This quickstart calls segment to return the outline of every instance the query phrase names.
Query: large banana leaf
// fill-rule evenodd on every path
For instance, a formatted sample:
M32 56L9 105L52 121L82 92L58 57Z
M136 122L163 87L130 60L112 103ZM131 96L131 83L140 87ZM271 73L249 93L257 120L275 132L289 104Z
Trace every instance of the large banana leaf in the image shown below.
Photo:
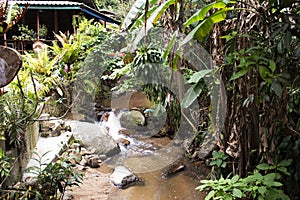
M182 42L182 46L183 45L195 38L199 41L200 41L208 35L215 24L222 21L226 19L226 13L231 10L233 9L231 8L223 8L223 9L218 11L212 15L208 17L198 24L185 38Z
M126 16L121 27L122 29L126 29L132 24L135 19L137 19L139 14L142 14L146 3L146 0L137 0L132 6L130 10ZM148 3L151 5L156 3L158 1L156 0L152 0Z
M201 21L206 17L208 11L214 8L217 9L221 9L226 7L226 2L221 0L221 1L214 2L206 6L199 10L184 23L184 27L186 27L191 24L196 22Z
M161 16L165 11L168 8L172 5L176 3L176 0L167 0L158 7L157 8L151 15L148 19L146 23L146 27L143 27L139 30L137 35L135 39L132 44L132 48L136 48L137 45L147 33L158 21Z
M144 13L137 19L136 20L131 27L130 30L132 30L132 29L140 27L144 22L145 20L145 13ZM151 17L151 14L159 7L156 5L152 6L154 7L149 8L148 12L147 13L147 14L148 19L150 15Z
M200 41L207 36L215 24L222 21L226 19L226 16L227 12L232 10L234 9L230 7L226 7L229 5L227 4L232 4L236 2L234 1L220 0L209 4L198 11L184 23L184 27L186 27L192 24L200 21L200 22L184 39L181 43L181 45L183 45L187 43L193 39L194 38ZM208 13L211 9L221 9L212 14L212 15L208 16L207 17Z

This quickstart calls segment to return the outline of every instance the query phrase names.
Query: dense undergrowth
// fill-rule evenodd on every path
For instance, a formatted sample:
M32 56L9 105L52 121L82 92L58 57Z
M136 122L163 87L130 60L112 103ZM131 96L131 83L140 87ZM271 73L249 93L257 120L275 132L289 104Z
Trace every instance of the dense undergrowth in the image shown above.
M299 3L282 1L218 1L209 3L200 1L186 2L167 0L159 4L155 1L142 1L138 0L127 14L122 27L123 32L116 30L107 31L101 24L92 21L84 20L79 24L77 34L71 35L55 34L57 41L51 46L47 46L43 52L29 52L23 55L23 66L15 80L10 84L0 99L1 138L5 140L9 148L18 148L20 152L24 147L24 128L38 117L35 112L38 104L44 101L46 97L56 94L57 105L62 105L69 109L72 105L72 100L66 96L66 85L72 85L79 76L97 75L103 80L102 84L111 81L120 82L113 90L119 93L133 89L139 85L143 85L140 89L157 105L154 109L157 113L166 111L168 115L167 125L170 137L180 128L179 119L185 116L188 108L196 99L200 106L191 121L198 121L193 129L198 134L189 153L197 152L203 139L202 132L218 135L218 152L213 152L209 162L212 169L210 180L203 181L197 189L202 190L210 189L206 199L299 199L300 175L300 165L297 159L300 149L300 113L299 64L300 48L299 37L300 29L299 24L300 16ZM211 98L210 89L223 81L227 98L224 128L220 129L213 125L217 120L212 111L216 105L220 107L223 100L215 104ZM193 47L189 43L201 44L212 58L214 64L211 69L202 68L198 69L185 58L184 52ZM1 181L9 175L10 165L4 151L0 151ZM82 85L91 95L95 95L95 88L99 88L99 82L90 79ZM181 72L182 79L167 78L170 72ZM69 167L61 165L51 165L52 169L62 168L71 174ZM82 67L90 67L86 74L77 74ZM100 63L103 67L104 71L92 71L100 69L92 67ZM169 85L175 84L177 92L171 91ZM163 35L156 31L158 27L163 29ZM197 55L201 51L196 49L193 53ZM141 38L146 31L146 40Z

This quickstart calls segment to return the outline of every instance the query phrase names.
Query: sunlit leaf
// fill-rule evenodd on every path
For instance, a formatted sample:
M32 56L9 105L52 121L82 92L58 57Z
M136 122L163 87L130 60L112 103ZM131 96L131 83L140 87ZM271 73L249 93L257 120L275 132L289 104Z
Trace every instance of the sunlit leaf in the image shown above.
M222 1L216 1L218 2L214 2L210 4L199 10L184 23L184 27L188 27L187 26L198 21L202 21L206 16L209 10L211 10L213 8L217 9L224 8L226 7L226 3Z
M243 194L242 191L236 188L233 188L232 193L234 196L238 198L242 198Z
M274 60L270 60L269 63L271 71L274 72L276 69L276 62L275 64Z
M227 12L230 10L232 10L232 8L225 8L221 10L208 17L199 23L184 39L181 44L182 45L186 44L194 38L195 38L199 41L200 41L208 35L215 24L224 20L225 20L226 16L226 12Z
M213 198L216 192L215 190L211 190L207 195L205 198L205 200L209 200Z
M189 80L188 83L197 83L199 82L201 78L203 78L208 74L212 72L212 70L210 69L206 70L202 70L193 74Z
M266 163L262 163L256 166L256 168L260 170L268 170L270 167L270 165Z
M291 165L292 161L292 159L286 159L288 160L284 160L279 163L278 166L281 166L286 167Z
M188 89L189 90L185 93L182 103L182 107L186 108L190 106L197 98L202 92L202 86L199 84L197 84L195 85Z
M172 38L165 51L164 52L163 57L162 55L163 59L166 59L171 51L171 50L173 47L175 43L175 40L178 34L176 33L178 32L175 32L172 37Z

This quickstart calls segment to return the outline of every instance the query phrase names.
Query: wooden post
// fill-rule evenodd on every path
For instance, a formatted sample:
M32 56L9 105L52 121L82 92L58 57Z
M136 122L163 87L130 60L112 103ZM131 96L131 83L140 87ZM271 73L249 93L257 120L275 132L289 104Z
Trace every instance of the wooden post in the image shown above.
M40 39L39 34L40 23L39 14L40 10L38 10L37 13L37 24L36 22L37 30L37 39L39 40Z
M56 10L54 10L54 29L55 33L58 33L58 11Z
M7 46L7 40L6 33L4 33L3 36L4 42L4 46Z

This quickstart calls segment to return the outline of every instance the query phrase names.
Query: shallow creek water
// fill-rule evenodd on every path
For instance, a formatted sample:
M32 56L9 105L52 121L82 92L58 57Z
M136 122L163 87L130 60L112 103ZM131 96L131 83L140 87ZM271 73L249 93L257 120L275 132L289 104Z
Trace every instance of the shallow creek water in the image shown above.
M143 184L134 185L129 187L126 189L119 189L115 188L108 199L115 200L165 200L174 199L185 200L204 199L204 195L194 189L199 185L199 177L201 176L196 177L195 174L192 174L190 168L194 167L193 164L185 164L185 170L172 174L166 178L162 175L166 169L171 164L182 158L182 150L168 138L149 138L145 140L141 140L131 137L124 137L131 142L128 147L121 146L121 152L119 155L115 156L106 162L107 167L113 168L114 166L121 165L126 167L134 172L139 177L143 180ZM111 112L108 121L100 125L109 127L109 132L114 139L117 140L121 137L118 131L122 128L120 124L118 116Z
M193 189L198 185L196 181L191 177L183 172L178 173L172 177L166 179L161 177L161 171L157 171L153 172L145 173L141 174L137 174L145 180L145 186L133 186L128 188L124 190L116 190L113 195L108 199L115 200L159 200L168 200L172 199L187 200L194 200L198 199L199 200L204 199L204 197L200 192Z

